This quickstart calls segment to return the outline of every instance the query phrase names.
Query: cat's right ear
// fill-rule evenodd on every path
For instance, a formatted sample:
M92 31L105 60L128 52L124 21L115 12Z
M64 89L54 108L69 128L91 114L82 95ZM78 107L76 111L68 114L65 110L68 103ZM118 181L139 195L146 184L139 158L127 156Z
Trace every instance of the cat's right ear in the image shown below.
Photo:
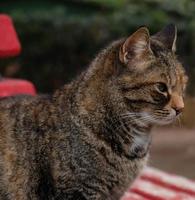
M150 44L150 35L148 30L146 27L142 27L140 28L130 36L128 37L121 47L119 54L119 58L122 63L127 64L132 60L136 58L139 59L143 59L149 53L151 53Z

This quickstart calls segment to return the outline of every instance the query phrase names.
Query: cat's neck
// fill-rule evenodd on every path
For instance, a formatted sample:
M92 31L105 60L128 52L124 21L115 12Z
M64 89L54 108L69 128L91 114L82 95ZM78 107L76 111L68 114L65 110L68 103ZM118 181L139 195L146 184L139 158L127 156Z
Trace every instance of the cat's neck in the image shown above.
M71 112L77 115L78 114L80 115L85 114L92 115L98 112L101 112L102 105L108 102L108 91L110 88L109 81L113 76L115 72L116 68L116 61L118 58L118 50L122 40L115 42L98 54L94 60L90 65L86 71L85 71L79 76L69 84L56 91L53 96L53 99L59 104L65 106L62 104L67 104L66 106L71 107Z
M118 92L114 85L110 84L110 79L113 78L113 73L115 73L118 48L120 42L118 42L105 51L98 55L86 72L85 72L70 84L66 86L60 90L56 92L54 96L60 106L59 113L60 111L63 119L63 110L60 108L66 108L66 112L69 112L69 114L75 121L81 127L85 127L98 137L106 142L118 153L129 155L129 148L134 140L141 144L143 140L148 140L147 134L149 136L150 127L145 127L135 121L133 117L129 117L123 118L122 116L125 112L121 104L120 99L117 94ZM136 135L141 136L143 139L134 139Z

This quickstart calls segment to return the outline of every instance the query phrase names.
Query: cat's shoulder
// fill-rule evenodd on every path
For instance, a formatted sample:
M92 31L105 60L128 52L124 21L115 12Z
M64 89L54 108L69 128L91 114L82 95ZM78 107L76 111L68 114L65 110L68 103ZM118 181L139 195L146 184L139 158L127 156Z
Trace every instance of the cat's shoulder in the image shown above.
M4 97L0 99L0 109L10 109L14 107L21 106L25 106L32 105L48 101L50 101L50 95L38 95L34 96L28 95L15 95L17 96Z

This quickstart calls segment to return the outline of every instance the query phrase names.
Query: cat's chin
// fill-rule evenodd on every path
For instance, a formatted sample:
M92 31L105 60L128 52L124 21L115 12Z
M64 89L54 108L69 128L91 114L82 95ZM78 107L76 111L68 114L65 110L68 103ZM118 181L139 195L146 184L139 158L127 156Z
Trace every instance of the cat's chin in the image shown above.
M173 123L176 119L177 117L175 112L173 111L174 112L170 112L170 114L168 116L164 117L154 116L152 113L151 116L148 112L147 115L145 112L144 116L147 117L148 121L149 124L150 122L150 125L157 126L155 125L160 126L167 125Z
M156 120L154 123L154 125L163 126L164 125L168 125L174 122L175 118L171 119L166 119Z
M154 123L157 125L163 126L164 125L168 125L172 123L174 123L177 118L176 114L173 114L165 118L162 118L157 120L156 119Z

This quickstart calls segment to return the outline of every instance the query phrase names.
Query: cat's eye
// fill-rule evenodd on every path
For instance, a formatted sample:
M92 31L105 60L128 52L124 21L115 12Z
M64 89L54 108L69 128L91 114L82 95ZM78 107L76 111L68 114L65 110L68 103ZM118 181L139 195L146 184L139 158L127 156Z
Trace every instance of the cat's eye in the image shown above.
M167 92L168 90L166 84L162 83L158 83L156 86L157 90L163 93Z

